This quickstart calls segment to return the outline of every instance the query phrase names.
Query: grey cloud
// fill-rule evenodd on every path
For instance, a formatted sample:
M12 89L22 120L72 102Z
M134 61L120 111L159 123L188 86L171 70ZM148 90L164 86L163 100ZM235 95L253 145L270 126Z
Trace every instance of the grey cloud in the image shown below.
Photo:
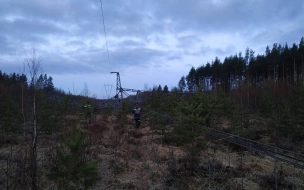
M274 1L247 1L245 2L240 0L222 1L221 4L215 4L210 1L198 1L194 0L177 2L173 0L162 1L158 0L153 2L133 1L131 6L129 2L120 6L120 1L113 1L104 3L104 7L110 8L105 10L105 18L107 33L111 35L119 35L140 37L148 41L148 35L153 33L161 35L166 32L179 33L186 31L195 31L201 34L215 32L234 32L251 38L247 31L254 30L266 29L270 31L275 29L275 23L288 23L292 22L299 23L303 18L303 14L300 7L303 7L303 1L299 0L294 1L286 5L286 1L282 0ZM181 47L187 39L179 39ZM249 40L248 45L253 42ZM276 38L277 34L271 37Z
M92 24L101 21L101 12L99 9L96 11L91 11L93 10L91 5L93 1L73 1L75 0L67 1L28 1L16 0L16 1L4 3L6 4L3 6L8 8L6 10L2 10L2 18L10 16L18 16L19 19L16 19L12 24L7 25L18 30L20 29L24 29L24 32L41 33L47 34L52 33L52 34L56 33L62 35L80 34L84 35L93 35L91 31L102 31L102 22L100 22L100 25ZM76 27L73 31L68 30L64 30L58 27L58 25L65 27L71 25ZM98 5L99 1L94 2Z
M298 45L300 43L300 39L304 36L303 30L304 32L304 27L303 25L299 25L297 28L289 31L286 31L280 35L279 35L276 37L278 38L271 42L269 42L272 47L273 43L277 43L283 45L286 43L288 43L288 46L292 46L293 43L296 43ZM304 18L303 19L304 21Z
M22 61L24 60L20 60L19 62L15 60L10 60L2 59L0 55L0 69L3 73L4 72L8 74L15 73L25 73L25 69Z
M258 46L261 45L261 49L257 50L259 52L263 54L265 51L266 46L272 47L274 43L277 43L283 45L286 43L290 46L294 43L298 44L300 41L301 37L303 37L304 35L302 31L304 31L304 27L302 26L297 29L289 31L280 30L274 31L269 31L265 30L261 31L250 39L251 40L247 42L249 43L250 41L250 45L254 46Z
M0 34L0 44L7 44L7 38L2 34Z
M221 1L218 5L212 1L192 0L188 1L164 0L149 1L135 0L129 1L111 0L103 2L104 18L109 47L111 67L119 69L131 66L136 66L142 68L149 64L160 66L168 60L182 59L184 55L198 56L212 54L228 56L239 51L233 44L226 49L214 48L209 44L204 44L199 37L204 34L229 32L238 33L248 40L248 46L271 42L296 40L297 43L302 36L298 36L304 29L302 24L303 18L303 0L295 0L287 4L285 0L271 0L267 1L257 0L250 0L246 1L238 0ZM104 31L100 1L96 0L31 1L17 0L13 1L3 0L0 9L0 40L1 44L0 54L13 55L24 51L24 47L29 45L37 46L50 44L46 36L50 35L59 37L66 40L65 46L77 47L77 49L69 52L65 55L54 55L47 52L41 52L44 57L46 70L56 73L83 72L89 73L98 72L108 72L109 66L105 44L100 44L100 47L86 45L85 41L91 41L104 36ZM152 42L165 48L164 34L173 34L178 42L176 51L169 50L165 51L147 48L145 45ZM299 23L298 29L290 31L285 28L276 28L276 23L286 23ZM19 16L12 22L5 20L7 16ZM201 44L201 48L191 50L192 45ZM120 42L114 40L121 37L127 40ZM134 37L140 41L133 40L128 37ZM254 36L252 30L257 30ZM183 35L188 32L193 35ZM69 37L74 37L71 41ZM283 33L282 37L278 37Z
M171 61L172 60L178 60L182 59L182 56L178 54L173 55L175 54L167 56L167 58L166 59Z
M233 54L239 52L233 44L230 44L228 47L224 48L213 48L208 45L209 46L203 45L202 44L200 48L195 50L196 51L191 51L187 50L183 51L184 56L185 55L200 56L205 56L214 55L220 57L230 56L232 51Z
M182 36L177 38L178 42L178 43L177 47L182 48L188 48L195 44L202 43L203 43L203 39L202 41L198 36L199 35L185 35L187 36Z
M253 26L258 27L264 27L271 23L278 22L290 21L290 19L296 19L303 14L299 8L303 6L303 1L299 0L294 1L291 3L287 3L283 0L273 1L246 1L246 2L239 0L224 1L220 4L213 4L212 1L184 1L184 3L176 3L176 1L170 0L160 4L156 13L160 20L165 19L171 19L174 23L175 30L178 31L192 29L208 32L212 30L217 31L237 31L239 32Z
M40 36L51 34L58 34L63 31L55 27L51 24L44 22L34 21L23 19L16 19L15 21L11 22L1 20L0 23L1 27L0 30L0 34L8 36L10 42L15 42L19 44L20 46L20 43L28 42L35 43L47 44L48 42L42 37Z
M123 70L128 67L133 66L142 69L148 65L155 64L161 67L163 59L177 59L178 56L173 57L172 53L163 51L156 50L145 48L122 48L114 51L110 51L110 63L108 62L107 55L106 51L99 49L94 49L86 51L80 52L71 52L69 59L62 55L56 55L56 57L51 57L53 56L46 53L42 59L45 59L44 64L44 69L50 73L62 73L60 74L69 73L106 73L110 72L110 69L115 70Z
M0 45L1 43L0 50L0 55L3 54L11 54L12 51L14 51L14 47L9 44L9 40L8 39L5 35L0 33Z
M115 68L116 67L139 66L140 67L146 66L152 63L156 64L160 63L162 58L167 54L163 51L146 48L134 48L132 49L120 49L114 52L111 52L112 58L112 62Z
M100 1L68 1L63 8L59 8L58 12L47 11L43 14L39 14L41 18L47 20L51 20L58 23L74 25L78 28L73 30L70 34L75 35L80 35L84 37L96 37L96 34L101 34L102 36L104 32L102 16L102 12L100 8ZM107 2L103 2L106 30L109 36L114 36L118 35L122 36L132 36L141 37L157 29L154 24L149 27L149 22L152 18L140 9L136 9L133 3L127 2L121 3L121 1L111 1ZM24 14L34 18L36 9L31 8L32 11L29 11Z
M85 46L85 43L79 40L72 40L74 41L69 41L64 44L67 46Z
M221 48L215 48L213 52L215 52L212 54L216 54L215 55L220 57L221 55L222 57L225 56L223 57L230 56L232 51L233 54L236 54L245 50L240 50L236 49L235 45L231 44L229 46L223 49Z
M93 67L89 61L89 63L85 61L81 60L73 59L68 59L64 56L58 55L54 58L53 55L47 55L42 58L43 60L43 67L45 71L46 72L52 74L66 74L70 73L75 74L93 73L97 72L101 72L101 67L96 67L99 65L94 65L95 67Z
M238 0L224 1L220 4L215 4L210 1L199 1L197 0L177 2L173 0L163 1L159 0L151 2L135 0L136 1L123 1L114 0L103 2L105 21L107 31L109 35L139 36L143 37L150 33L156 32L161 33L168 31L185 31L193 29L209 32L214 29L220 31L226 30L239 31L254 26L264 27L277 20L283 23L285 20L296 19L302 14L299 7L303 7L303 0L296 0L291 3L287 3L283 0L271 1L245 1ZM47 7L41 3L34 4L33 6L28 3L23 1L19 1L12 6L13 10L31 18L39 16L46 19L50 19L56 22L69 23L73 23L80 27L79 32L73 31L85 35L94 35L94 32L102 33L103 31L100 3L99 1L81 1L56 1L58 5L55 3L49 3L51 7ZM166 20L171 20L173 23L168 24ZM22 6L23 9L17 8Z
M274 34L278 34L278 33L274 31L262 30L251 39L252 43L250 44L255 45L260 44L262 42L266 42L267 44L270 43L274 43L279 39L276 39L276 35Z
M122 47L125 48L131 48L142 47L146 44L143 42L136 41L132 40L124 40L124 41L119 43L114 46L116 46L120 48Z

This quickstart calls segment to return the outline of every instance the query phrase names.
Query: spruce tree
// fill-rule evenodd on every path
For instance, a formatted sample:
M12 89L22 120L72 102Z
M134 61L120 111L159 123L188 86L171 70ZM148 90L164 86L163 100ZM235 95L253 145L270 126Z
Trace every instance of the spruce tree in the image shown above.
M82 164L80 162L81 155L85 145L84 141L88 133L82 130L78 130L74 119L72 126L71 136L69 137L61 135L61 140L65 146L65 148L58 148L56 156L56 165L54 169L46 175L50 180L56 183L58 189L66 189L70 190L77 189L87 189L97 183L101 178L97 169L97 165L101 160L92 160ZM67 154L63 149L68 149Z
M177 103L176 114L175 114L178 119L178 120L174 129L175 133L176 140L180 143L193 143L194 139L199 136L202 135L202 131L203 129L201 125L205 126L209 126L210 124L210 103L208 102L208 98L203 92L202 94L201 87L193 96L190 100L186 101L181 101Z
M186 89L186 80L184 76L182 76L178 84L178 87L180 92L184 92Z

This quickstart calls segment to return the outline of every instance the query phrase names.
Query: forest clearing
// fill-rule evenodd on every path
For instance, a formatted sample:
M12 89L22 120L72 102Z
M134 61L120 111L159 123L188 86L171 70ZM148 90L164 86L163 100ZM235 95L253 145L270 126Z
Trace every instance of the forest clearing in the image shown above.
M78 130L86 130L88 134L83 142L88 144L82 150L78 159L79 165L94 159L102 160L96 165L101 178L92 189L209 189L272 189L277 185L279 189L303 189L303 170L295 168L285 163L277 162L273 159L215 139L203 133L195 139L202 139L196 142L195 148L188 145L175 145L164 138L168 134L172 132L172 122L162 125L145 113L141 128L135 129L132 115L119 113L106 117L102 115L96 115L96 119L92 124L82 121L77 126ZM30 189L29 183L30 177L26 175L29 168L27 148L23 138L11 138L2 136L2 145L0 150L1 166L1 189ZM37 159L38 171L38 189L51 189L56 186L44 176L56 166L56 148L64 148L59 139L59 133L53 134L41 134L37 146L38 154ZM217 123L217 128L229 128L229 120L224 120ZM65 126L71 126L76 116L70 116L65 119ZM67 127L61 132L69 136L71 133L71 127ZM275 170L277 174L277 180L274 174ZM263 137L267 142L267 136Z
M304 0L297 0L288 2L283 0L253 1L230 0L152 1L90 0L18 1L1 0L0 53L0 190L119 190L123 189L152 190L304 190L304 34Z

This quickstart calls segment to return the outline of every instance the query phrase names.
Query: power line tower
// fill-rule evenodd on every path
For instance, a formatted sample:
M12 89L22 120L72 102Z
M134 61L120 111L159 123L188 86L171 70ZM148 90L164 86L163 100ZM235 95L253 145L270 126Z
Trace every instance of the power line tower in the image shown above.
M121 87L121 83L120 76L119 72L110 72L111 74L116 73L117 77L116 91L116 95L113 97L119 100L122 100L123 98L123 88Z
M126 92L134 92L132 93L136 92L136 96L132 98L134 102L137 102L139 93L144 92L145 91L132 89L122 88L121 83L120 75L119 72L109 72L112 74L116 74L117 76L116 90L116 94L113 98L118 100L117 105L117 106L121 103L123 99L123 95L125 95L125 97L129 97L130 95Z

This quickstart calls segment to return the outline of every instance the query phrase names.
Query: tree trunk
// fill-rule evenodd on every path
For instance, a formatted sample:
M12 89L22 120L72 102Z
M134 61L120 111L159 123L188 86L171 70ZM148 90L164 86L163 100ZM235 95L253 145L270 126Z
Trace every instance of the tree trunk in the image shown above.
M295 56L294 59L294 84L296 80L296 74L295 61Z
M303 56L302 57L302 86L304 83L303 70L304 69Z
M273 80L276 81L275 74L275 58L274 60L274 65L273 78L274 76Z
M283 84L285 81L284 68L284 64L285 64L283 60L283 77L282 75L283 79Z
M37 159L36 161L37 155L36 147L37 145L37 127L36 110L36 91L35 89L33 100L33 129L32 146L32 159L31 157L32 165L32 189L35 190L37 189L37 183L36 185L37 175Z
M37 89L37 80L39 73L41 70L41 61L37 56L34 48L33 47L32 57L31 58L27 57L25 59L25 64L27 64L31 80L30 83L31 87L33 90L33 109L32 122L33 126L32 137L30 145L30 161L31 167L29 173L30 173L32 190L36 190L37 188L37 166L38 168L37 161L37 144L38 136L37 115L37 109L36 111L37 105L37 101L36 97Z

